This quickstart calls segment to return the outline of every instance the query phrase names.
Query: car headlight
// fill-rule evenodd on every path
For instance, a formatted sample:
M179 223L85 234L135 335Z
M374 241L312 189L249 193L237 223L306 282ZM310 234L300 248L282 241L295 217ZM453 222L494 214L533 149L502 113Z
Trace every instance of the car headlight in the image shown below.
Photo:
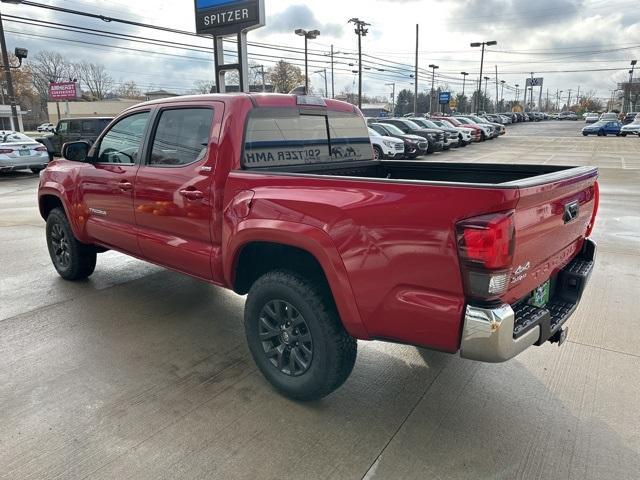
M405 142L411 145L416 145L418 142L416 140L410 139L406 139Z
M392 148L394 144L392 144L394 143L388 140L383 140L383 144L389 148Z

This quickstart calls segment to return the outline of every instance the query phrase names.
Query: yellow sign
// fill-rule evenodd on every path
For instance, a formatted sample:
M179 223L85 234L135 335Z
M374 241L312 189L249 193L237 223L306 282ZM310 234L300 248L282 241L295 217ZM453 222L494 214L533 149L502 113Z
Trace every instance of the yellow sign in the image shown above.
M456 100L452 98L449 102L449 107L452 108L456 108L457 104L457 102Z
M512 112L522 113L522 107L519 105L517 105L512 108Z

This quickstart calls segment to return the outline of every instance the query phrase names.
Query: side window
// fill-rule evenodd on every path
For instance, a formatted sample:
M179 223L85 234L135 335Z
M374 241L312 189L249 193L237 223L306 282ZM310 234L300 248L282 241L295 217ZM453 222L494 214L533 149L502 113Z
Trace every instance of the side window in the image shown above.
M149 116L149 112L141 112L126 117L115 124L102 139L100 145L98 152L98 163L132 164L136 162Z
M93 133L95 129L95 121L91 120L86 120L82 122L82 133Z
M58 122L57 133L64 134L68 133L69 129L69 122L65 121Z
M68 133L78 134L82 133L82 127L83 121L76 120L73 120L69 121Z
M151 156L149 160L149 166L184 166L202 160L206 155L208 147L214 112L209 108L186 108L166 110L161 112L153 141Z

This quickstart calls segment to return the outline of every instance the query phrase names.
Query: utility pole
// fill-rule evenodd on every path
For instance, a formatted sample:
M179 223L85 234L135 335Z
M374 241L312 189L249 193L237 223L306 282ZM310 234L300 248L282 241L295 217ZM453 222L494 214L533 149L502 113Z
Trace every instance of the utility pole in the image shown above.
M385 86L392 86L392 92L391 96L392 102L392 113L395 114L395 94L396 84L395 82L393 83L386 83Z
M489 41L487 42L476 42L469 44L473 48L478 47L482 47L481 61L480 70L480 76L478 89L478 93L476 103L477 107L476 108L476 114L479 109L480 103L480 97L482 93L482 80L483 66L485 46L492 46L497 45L497 41Z
M361 110L362 106L362 37L367 35L368 31L365 27L371 25L357 18L353 18L348 21L348 23L353 23L355 26L355 32L358 37L358 74L359 78L358 97L358 106Z
M435 94L434 85L435 87L435 70L439 68L440 67L434 64L430 64L429 66L432 70L432 85L430 95L429 113L433 113L433 102Z
M414 86L414 115L417 115L417 110L418 88L418 78L419 56L419 24L416 24L416 44L415 57Z
M578 86L576 98L576 104L579 109L580 106L580 86Z
M7 89L8 98L11 109L11 114L13 125L13 131L20 131L20 127L13 84L8 55L1 13L0 14L0 44L2 56L3 67Z
M559 89L557 89L556 96L556 111L558 112L560 111L560 107L559 100L560 102L559 93Z
M495 65L495 75L496 73L495 81L496 93L496 97L494 107L494 113L498 113L498 74L497 65Z
M569 89L568 92L567 109L569 112L571 109L571 95L572 89Z
M519 98L519 84L515 84L516 91L515 96L515 102L517 105Z
M486 108L487 90L488 80L490 80L490 77L484 77L485 83L485 87L484 96L482 104L482 110L486 112ZM478 114L481 112L475 112Z
M633 88L633 79L635 67L637 63L637 60L632 60L630 66L631 64L631 68L629 71L630 76L629 85L628 107L625 111L627 112L632 111L635 106L636 101L632 103L631 99ZM636 97L637 99L637 94Z
M331 82L332 86L332 99L336 98L335 97L335 89L334 68L334 46L332 43L331 48L331 70L332 78Z
M500 81L501 85L501 101L502 107L504 110L504 86L506 82L503 80Z
M461 72L461 75L463 75L463 82L462 95L461 100L464 101L465 99L465 88L466 76L470 75L469 74L468 72L463 72L465 71ZM466 106L466 101L465 104Z

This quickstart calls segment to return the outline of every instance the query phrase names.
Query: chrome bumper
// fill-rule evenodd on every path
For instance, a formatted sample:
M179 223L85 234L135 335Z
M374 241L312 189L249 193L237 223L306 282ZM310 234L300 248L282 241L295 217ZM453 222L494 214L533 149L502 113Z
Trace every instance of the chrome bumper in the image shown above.
M492 363L504 362L514 357L538 341L540 334L540 326L535 327L519 338L515 339L513 337L515 318L515 314L511 306L505 304L497 308L487 309L467 305L462 335L460 353L463 358Z

